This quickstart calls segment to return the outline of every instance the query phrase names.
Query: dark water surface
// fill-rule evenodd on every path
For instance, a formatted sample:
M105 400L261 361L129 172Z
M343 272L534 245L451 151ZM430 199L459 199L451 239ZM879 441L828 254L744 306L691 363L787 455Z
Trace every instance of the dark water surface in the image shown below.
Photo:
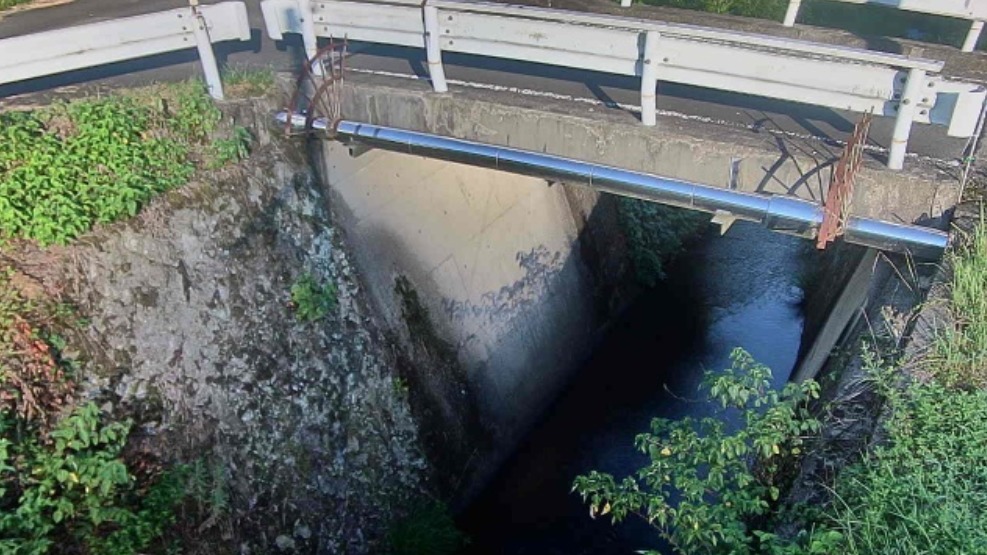
M662 286L641 296L618 321L557 402L549 410L483 494L459 519L459 524L473 539L468 553L526 555L629 554L641 549L661 548L655 533L642 523L630 520L614 528L606 518L591 520L586 506L570 490L575 476L593 469L610 472L620 477L637 469L646 459L632 448L634 435L647 429L652 418L658 416L672 418L709 413L709 407L695 400L704 369L717 370L729 367L729 353L739 345L773 370L777 384L783 384L791 372L799 348L803 319L799 303L802 293L797 284L803 241L776 234L752 224L736 223L725 238L711 234L679 260Z

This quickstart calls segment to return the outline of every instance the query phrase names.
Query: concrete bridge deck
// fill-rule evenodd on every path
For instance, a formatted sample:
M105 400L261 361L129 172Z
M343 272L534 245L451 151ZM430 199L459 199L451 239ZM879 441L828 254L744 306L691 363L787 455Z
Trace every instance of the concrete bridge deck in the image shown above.
M660 117L657 128L642 127L634 115L624 110L544 96L526 95L502 90L455 87L447 94L434 94L425 82L378 75L354 74L346 83L343 111L349 119L542 152L743 191L794 195L821 203L829 184L832 161L839 156L840 148L812 138L670 116ZM890 171L874 156L858 176L850 214L900 223L918 223L943 226L943 214L957 203L958 191L957 168L947 167L929 160L910 163L905 171Z

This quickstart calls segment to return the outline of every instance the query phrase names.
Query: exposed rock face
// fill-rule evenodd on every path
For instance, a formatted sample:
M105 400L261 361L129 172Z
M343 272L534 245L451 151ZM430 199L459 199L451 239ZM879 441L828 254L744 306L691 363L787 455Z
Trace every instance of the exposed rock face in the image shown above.
M209 182L194 183L155 202L133 221L83 238L66 268L75 297L91 322L90 335L95 345L88 394L116 399L115 409L128 407L152 421L142 429L163 455L207 459L224 473L231 505L222 537L241 552L285 552L356 553L373 552L391 516L421 491L426 468L404 390L392 371L394 357L384 337L377 331L341 241L331 225L328 202L298 151L303 145L273 138L265 126L271 107L256 102L228 107L235 121L256 132L257 145L246 165ZM335 283L339 303L327 318L312 323L300 323L291 309L291 285L306 272L320 283Z

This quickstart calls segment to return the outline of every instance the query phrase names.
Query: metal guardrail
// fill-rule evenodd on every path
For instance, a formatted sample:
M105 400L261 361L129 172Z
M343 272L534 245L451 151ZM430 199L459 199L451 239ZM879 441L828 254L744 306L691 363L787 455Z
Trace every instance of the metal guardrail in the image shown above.
M987 3L983 0L835 0L841 2L859 4L870 4L884 6L903 10L963 19L972 20L971 28L962 47L962 52L972 52L976 47L987 18ZM803 0L790 0L783 24L789 27L794 25Z
M949 81L933 74L942 70L942 62L830 45L700 27L570 11L457 0L425 0L351 1L333 0L265 0L261 3L269 36L279 41L285 33L301 33L307 52L314 55L318 37L332 37L425 49L433 88L439 93L447 90L441 56L445 51L641 77L642 123L656 124L655 91L659 80L896 118L888 165L893 169L902 169L913 122L947 125L950 137L971 137L987 93L982 85Z
M197 47L211 96L222 99L223 91L212 43L233 40L245 41L252 38L245 3L237 1L178 9L65 28L0 40L0 85L127 60Z

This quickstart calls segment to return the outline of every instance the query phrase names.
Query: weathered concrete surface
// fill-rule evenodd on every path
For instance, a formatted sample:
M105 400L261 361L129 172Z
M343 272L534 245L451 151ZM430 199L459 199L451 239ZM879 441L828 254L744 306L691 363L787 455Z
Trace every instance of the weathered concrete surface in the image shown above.
M831 261L820 274L825 280L817 279L811 297L822 297L817 304L824 304L813 314L813 306L806 306L807 321L803 336L803 344L798 366L792 373L792 381L799 382L815 378L827 362L848 328L858 319L870 293L878 251L873 249L856 248L844 249L833 257L840 260Z
M354 158L339 143L327 143L324 150L325 178L338 200L336 208L375 306L408 347L434 340L409 311L407 293L397 289L396 280L406 279L426 310L439 340L454 351L464 385L454 393L471 403L481 430L471 430L473 447L457 469L460 498L468 496L510 451L590 350L599 322L594 305L593 278L580 249L579 230L564 187L533 178L382 151L372 151ZM418 373L436 372L433 362L425 361ZM446 422L451 437L459 424ZM469 419L471 415L451 414L445 418Z
M378 76L358 75L346 81L343 112L348 119L543 152L717 186L729 186L734 167L734 186L739 190L793 195L821 202L828 187L832 165L841 150L818 141L676 118L660 118L656 128L643 127L634 115L620 109L608 109L541 97L537 98L496 91L454 88L450 94L435 94L423 83ZM935 224L943 225L942 214L955 205L959 190L954 168L940 168L919 160L910 160L906 171L890 172L878 160L870 160L858 176L851 214L895 222Z

